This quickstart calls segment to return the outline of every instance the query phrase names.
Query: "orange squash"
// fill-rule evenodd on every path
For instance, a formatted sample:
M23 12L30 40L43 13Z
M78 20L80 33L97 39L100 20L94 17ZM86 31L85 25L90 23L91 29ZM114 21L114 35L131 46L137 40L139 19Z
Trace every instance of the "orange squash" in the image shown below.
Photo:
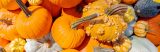
M46 0L42 2L41 6L42 6L48 10L52 15L53 17L57 17L60 13L61 9L62 8L52 3L51 2L50 0Z
M56 19L52 26L52 36L55 41L61 46L59 47L66 48L75 48L79 46L81 44L85 37L85 33L83 29L77 28L71 28L72 25L70 24L73 23L76 19L77 21L77 18L73 16L65 14Z
M0 8L4 8L8 10L15 10L19 8L18 3L17 5L16 0L0 0ZM23 3L26 3L28 1L26 0L22 0Z
M157 46L158 45L160 44L160 29L159 31L160 27L160 14L152 18L147 20L147 21L149 25L148 33L147 34L146 38L148 38L153 44Z
M137 2L137 0L122 0L123 3L128 4L133 4Z
M0 37L0 46L2 46L4 48L9 42L9 41Z
M82 0L50 0L51 2L63 8L70 8L74 7L79 4Z
M18 14L15 24L16 22L16 28L21 37L25 38L38 39L42 38L43 36L47 34L50 30L52 21L52 17L50 13L44 8L40 6L30 6L27 10L27 7L26 9L24 5L20 4L21 0L18 0L19 3L18 4L24 7L22 8L23 12L22 10L19 15Z
M62 50L62 52L80 52L78 50L74 49L64 49L66 50Z
M18 35L18 33L16 29L15 23L17 14L11 12L3 8L1 9L0 10L0 15L1 13L0 18L0 37L1 37L8 40L12 40L21 36Z

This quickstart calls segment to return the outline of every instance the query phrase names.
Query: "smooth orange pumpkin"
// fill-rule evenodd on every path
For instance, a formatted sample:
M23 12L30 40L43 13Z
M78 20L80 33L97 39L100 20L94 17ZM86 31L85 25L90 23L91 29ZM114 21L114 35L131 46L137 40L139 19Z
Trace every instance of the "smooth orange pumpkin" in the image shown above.
M60 13L61 9L62 8L50 2L50 0L44 0L41 5L42 6L48 10L52 15L53 17L57 17Z
M8 40L12 40L21 36L18 35L18 33L16 29L15 23L17 16L16 18L17 14L11 12L3 8L1 9L0 10L0 15L1 13L0 18L0 37L1 37Z
M52 36L55 41L61 46L59 47L66 48L75 48L79 46L81 44L85 37L85 33L83 29L77 28L71 28L72 25L71 25L75 20L76 22L77 18L73 16L65 14L56 19L52 26Z
M128 4L133 4L137 2L137 0L122 0L123 3Z
M146 38L148 38L153 44L157 46L158 45L160 44L160 14L152 18L147 20L148 24L149 24L149 28Z
M9 42L9 41L0 37L0 46L2 46L4 48Z
M51 2L63 8L70 8L74 7L79 4L82 0L50 0Z
M0 8L4 8L8 10L15 10L19 8L18 3L17 5L16 0L0 0ZM26 3L28 1L26 0L22 0L23 3Z
M31 13L31 15L29 17L25 15L25 14L22 10L20 13L17 17L15 24L16 22L16 28L18 32L21 36L21 37L26 38L39 39L43 37L45 35L50 31L52 21L52 17L50 13L44 8L40 6L31 6L28 8Z
M64 49L66 50L62 50L62 52L80 52L78 50L74 49Z

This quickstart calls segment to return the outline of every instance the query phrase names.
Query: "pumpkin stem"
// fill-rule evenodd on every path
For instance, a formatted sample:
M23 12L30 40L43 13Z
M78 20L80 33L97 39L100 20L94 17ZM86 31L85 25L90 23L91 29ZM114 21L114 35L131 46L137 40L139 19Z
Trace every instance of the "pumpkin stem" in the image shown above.
M31 13L28 9L23 3L21 0L16 0L16 1L20 7L26 15L27 17L31 16Z
M96 14L89 15L89 16L78 19L78 20L71 24L71 28L74 29L80 24L84 22L92 19L98 16L98 14L94 13Z

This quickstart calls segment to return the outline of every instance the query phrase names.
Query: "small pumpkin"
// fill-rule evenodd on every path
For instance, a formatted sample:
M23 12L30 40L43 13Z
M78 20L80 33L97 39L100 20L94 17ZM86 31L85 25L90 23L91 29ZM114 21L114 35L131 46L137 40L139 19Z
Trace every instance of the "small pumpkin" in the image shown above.
M37 5L41 4L43 0L28 0L29 4L32 5Z
M134 36L130 37L130 38L132 42L132 47L129 52L158 52L158 50L156 46L151 42L147 39L145 38Z
M0 8L4 8L8 10L15 10L19 8L18 3L17 5L16 0L7 0L3 1L5 0L0 0ZM26 3L28 1L26 0L22 0L23 3Z
M135 35L139 36L140 37L145 37L147 33L148 29L148 23L145 21L137 21L137 22L134 27L134 31Z
M136 0L122 0L123 3L128 4L134 4L138 1Z
M63 50L61 49L63 48L59 47L59 45L53 41L52 36L51 38L51 34L49 34L47 35L41 39L40 40L30 39L26 39L27 43L26 42L24 49L25 47L26 52L55 52Z
M56 43L57 42L59 46L60 44L60 47L65 48L75 48L79 46L81 44L85 37L85 33L83 29L79 28L74 27L76 28L74 28L70 27L73 26L71 24L79 18L76 18L76 17L63 13L61 13L66 15L63 15L57 18L53 24L52 27L51 31L52 29L52 36Z
M0 45L3 49L9 42L9 41L0 37Z
M50 13L44 8L40 6L30 6L28 9L30 10L26 10L27 8L23 9L22 7L22 9L27 11L22 12L24 11L21 11L19 15L18 14L15 24L16 22L16 28L21 37L25 38L38 39L42 38L43 36L47 34L50 30L52 21L52 17ZM23 5L19 4L20 5L24 7ZM17 1L20 2L20 1L21 0Z
M27 42L23 39L21 38L17 38L13 40L7 45L5 47L6 52L24 52L25 50L24 51L24 46L26 43Z
M1 13L0 18L0 37L5 39L8 40L14 40L16 38L20 37L16 29L15 23L17 16L16 18L17 14L11 12L3 8L0 9L0 15Z
M66 49L64 50L60 51L62 52L80 52L78 50L74 49Z
M158 46L160 43L160 29L159 31L160 27L160 14L158 14L158 15L152 18L147 20L149 27L148 32L146 36L146 38L150 40L154 45Z
M52 3L57 5L63 8L71 8L76 6L83 0L50 0Z

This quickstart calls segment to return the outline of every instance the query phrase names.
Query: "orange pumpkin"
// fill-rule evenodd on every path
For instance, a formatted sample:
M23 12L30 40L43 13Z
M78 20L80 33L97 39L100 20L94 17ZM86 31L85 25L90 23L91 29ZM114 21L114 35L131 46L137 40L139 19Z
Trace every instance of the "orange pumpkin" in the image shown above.
M87 3L91 3L97 0L83 0Z
M5 47L9 42L9 41L0 37L0 46Z
M57 17L60 13L61 9L62 8L50 2L50 0L46 0L42 2L41 6L42 6L48 10L52 15L53 17Z
M155 45L156 45L156 46L160 44L160 29L159 31L160 27L160 14L156 16L148 20L147 20L149 25L149 29L146 37Z
M8 40L12 40L19 37L18 33L15 26L15 22L17 14L11 12L3 8L1 9L0 10L0 15L1 13L0 18L0 37L1 37Z
M158 48L158 52L160 52L160 45L156 48Z
M77 47L81 44L85 37L85 33L83 29L77 28L78 29L74 28L71 28L72 25L70 24L73 23L76 19L77 21L77 18L73 16L62 13L65 14L61 16L57 19L55 21L52 26L52 36L55 41L63 48L73 48Z
M62 50L62 52L80 52L78 50L72 49L65 49L67 50Z
M122 0L123 3L128 4L133 4L137 2L137 0Z
M21 37L26 38L40 39L41 38L49 32L50 30L51 25L52 21L52 17L50 13L44 8L40 6L31 6L28 8L31 13L31 15L29 17L25 15L25 14L22 10L20 13L17 17L18 17L16 21L16 28L18 32L21 36Z
M4 8L10 10L15 10L19 8L18 3L17 5L16 0L0 0L0 8ZM26 0L22 0L23 3L26 3L28 1Z
M86 40L84 41L83 42L79 47L75 48L81 51L79 52L94 52L94 48L99 47L106 48L113 49L112 44L108 43L102 43L96 40L89 37L87 37L83 40Z
M80 12L80 8L76 7L72 7L74 8L63 8L62 11L62 16L64 12L65 14L69 15L73 15L72 16L80 18L82 15L81 10Z
M70 8L74 7L79 4L82 0L50 0L51 2L63 8Z

